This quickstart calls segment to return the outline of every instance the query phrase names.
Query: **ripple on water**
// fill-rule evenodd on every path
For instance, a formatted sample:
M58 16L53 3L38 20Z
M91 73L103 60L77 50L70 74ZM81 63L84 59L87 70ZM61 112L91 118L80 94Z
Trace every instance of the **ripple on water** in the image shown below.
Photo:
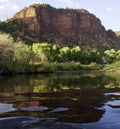
M103 95L108 96L120 96L120 92L112 92L110 93L106 93Z

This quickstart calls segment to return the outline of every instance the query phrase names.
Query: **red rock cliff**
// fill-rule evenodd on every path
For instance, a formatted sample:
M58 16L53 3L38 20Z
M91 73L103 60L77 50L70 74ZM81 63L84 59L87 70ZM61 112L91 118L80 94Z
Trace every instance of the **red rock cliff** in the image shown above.
M29 7L24 9L16 14L11 20L21 20L26 24L28 25L28 30L36 35L39 41L44 40L48 42L54 42L63 45L69 45L71 46L76 45L80 45L84 47L91 48L102 47L102 46L110 48L111 47L115 45L116 44L109 43L108 40L110 38L110 34L108 34L104 27L101 25L101 21L92 14L91 15L88 11L81 9L77 10L71 9L57 9L52 7L48 5L32 5Z

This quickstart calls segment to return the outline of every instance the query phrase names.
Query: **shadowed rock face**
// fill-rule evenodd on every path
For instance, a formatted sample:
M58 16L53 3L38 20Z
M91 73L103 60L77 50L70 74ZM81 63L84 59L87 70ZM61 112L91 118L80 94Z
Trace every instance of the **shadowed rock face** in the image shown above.
M56 34L56 33L66 37L73 38L82 36L82 34L86 35L86 36L91 33L101 33L101 35L105 37L107 36L106 32L104 28L101 24L100 20L98 19L93 15L84 10L74 10L56 9L49 6L44 7L40 6L31 6L21 11L15 15L13 19L21 19L26 23L28 24L30 30L35 31L36 34L43 34L52 33Z
M27 8L24 9L16 14L10 21L19 20L17 21L22 20L28 26L28 30L36 35L37 39L40 41L54 42L61 45L66 45L66 44L70 46L79 45L88 48L97 48L101 46L104 47L110 48L117 45L108 42L108 38L109 39L113 38L105 29L101 24L101 21L92 14L91 14L85 10L65 9L57 9L52 7L48 5L44 6L40 5L32 5ZM114 37L114 40L117 40L117 37ZM115 32L110 32L113 33ZM91 47L90 45L91 43Z

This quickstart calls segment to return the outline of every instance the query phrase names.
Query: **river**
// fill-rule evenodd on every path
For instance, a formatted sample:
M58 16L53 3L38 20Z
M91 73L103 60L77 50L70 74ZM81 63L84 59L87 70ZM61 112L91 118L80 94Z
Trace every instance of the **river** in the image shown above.
M30 74L22 75L24 74L18 75L0 76L0 129L119 129L120 127L120 73L107 73L90 71L88 72L68 72L48 74L36 74L28 75Z

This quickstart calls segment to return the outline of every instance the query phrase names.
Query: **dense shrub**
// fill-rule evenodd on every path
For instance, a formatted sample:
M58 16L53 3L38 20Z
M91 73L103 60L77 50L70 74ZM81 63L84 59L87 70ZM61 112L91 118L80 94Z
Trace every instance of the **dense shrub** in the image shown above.
M96 67L96 64L106 64L111 63L115 61L120 59L120 50L117 51L113 49L104 51L103 53L96 50L84 50L79 47L81 46L76 46L72 48L65 46L66 47L61 47L57 45L53 44L43 43L34 43L31 45L27 45L22 42L23 41L14 42L14 39L9 35L4 33L0 33L0 73L5 72L14 73L33 72L49 72L65 70L71 70L90 69L100 69L102 65L101 66L97 65L99 67Z

